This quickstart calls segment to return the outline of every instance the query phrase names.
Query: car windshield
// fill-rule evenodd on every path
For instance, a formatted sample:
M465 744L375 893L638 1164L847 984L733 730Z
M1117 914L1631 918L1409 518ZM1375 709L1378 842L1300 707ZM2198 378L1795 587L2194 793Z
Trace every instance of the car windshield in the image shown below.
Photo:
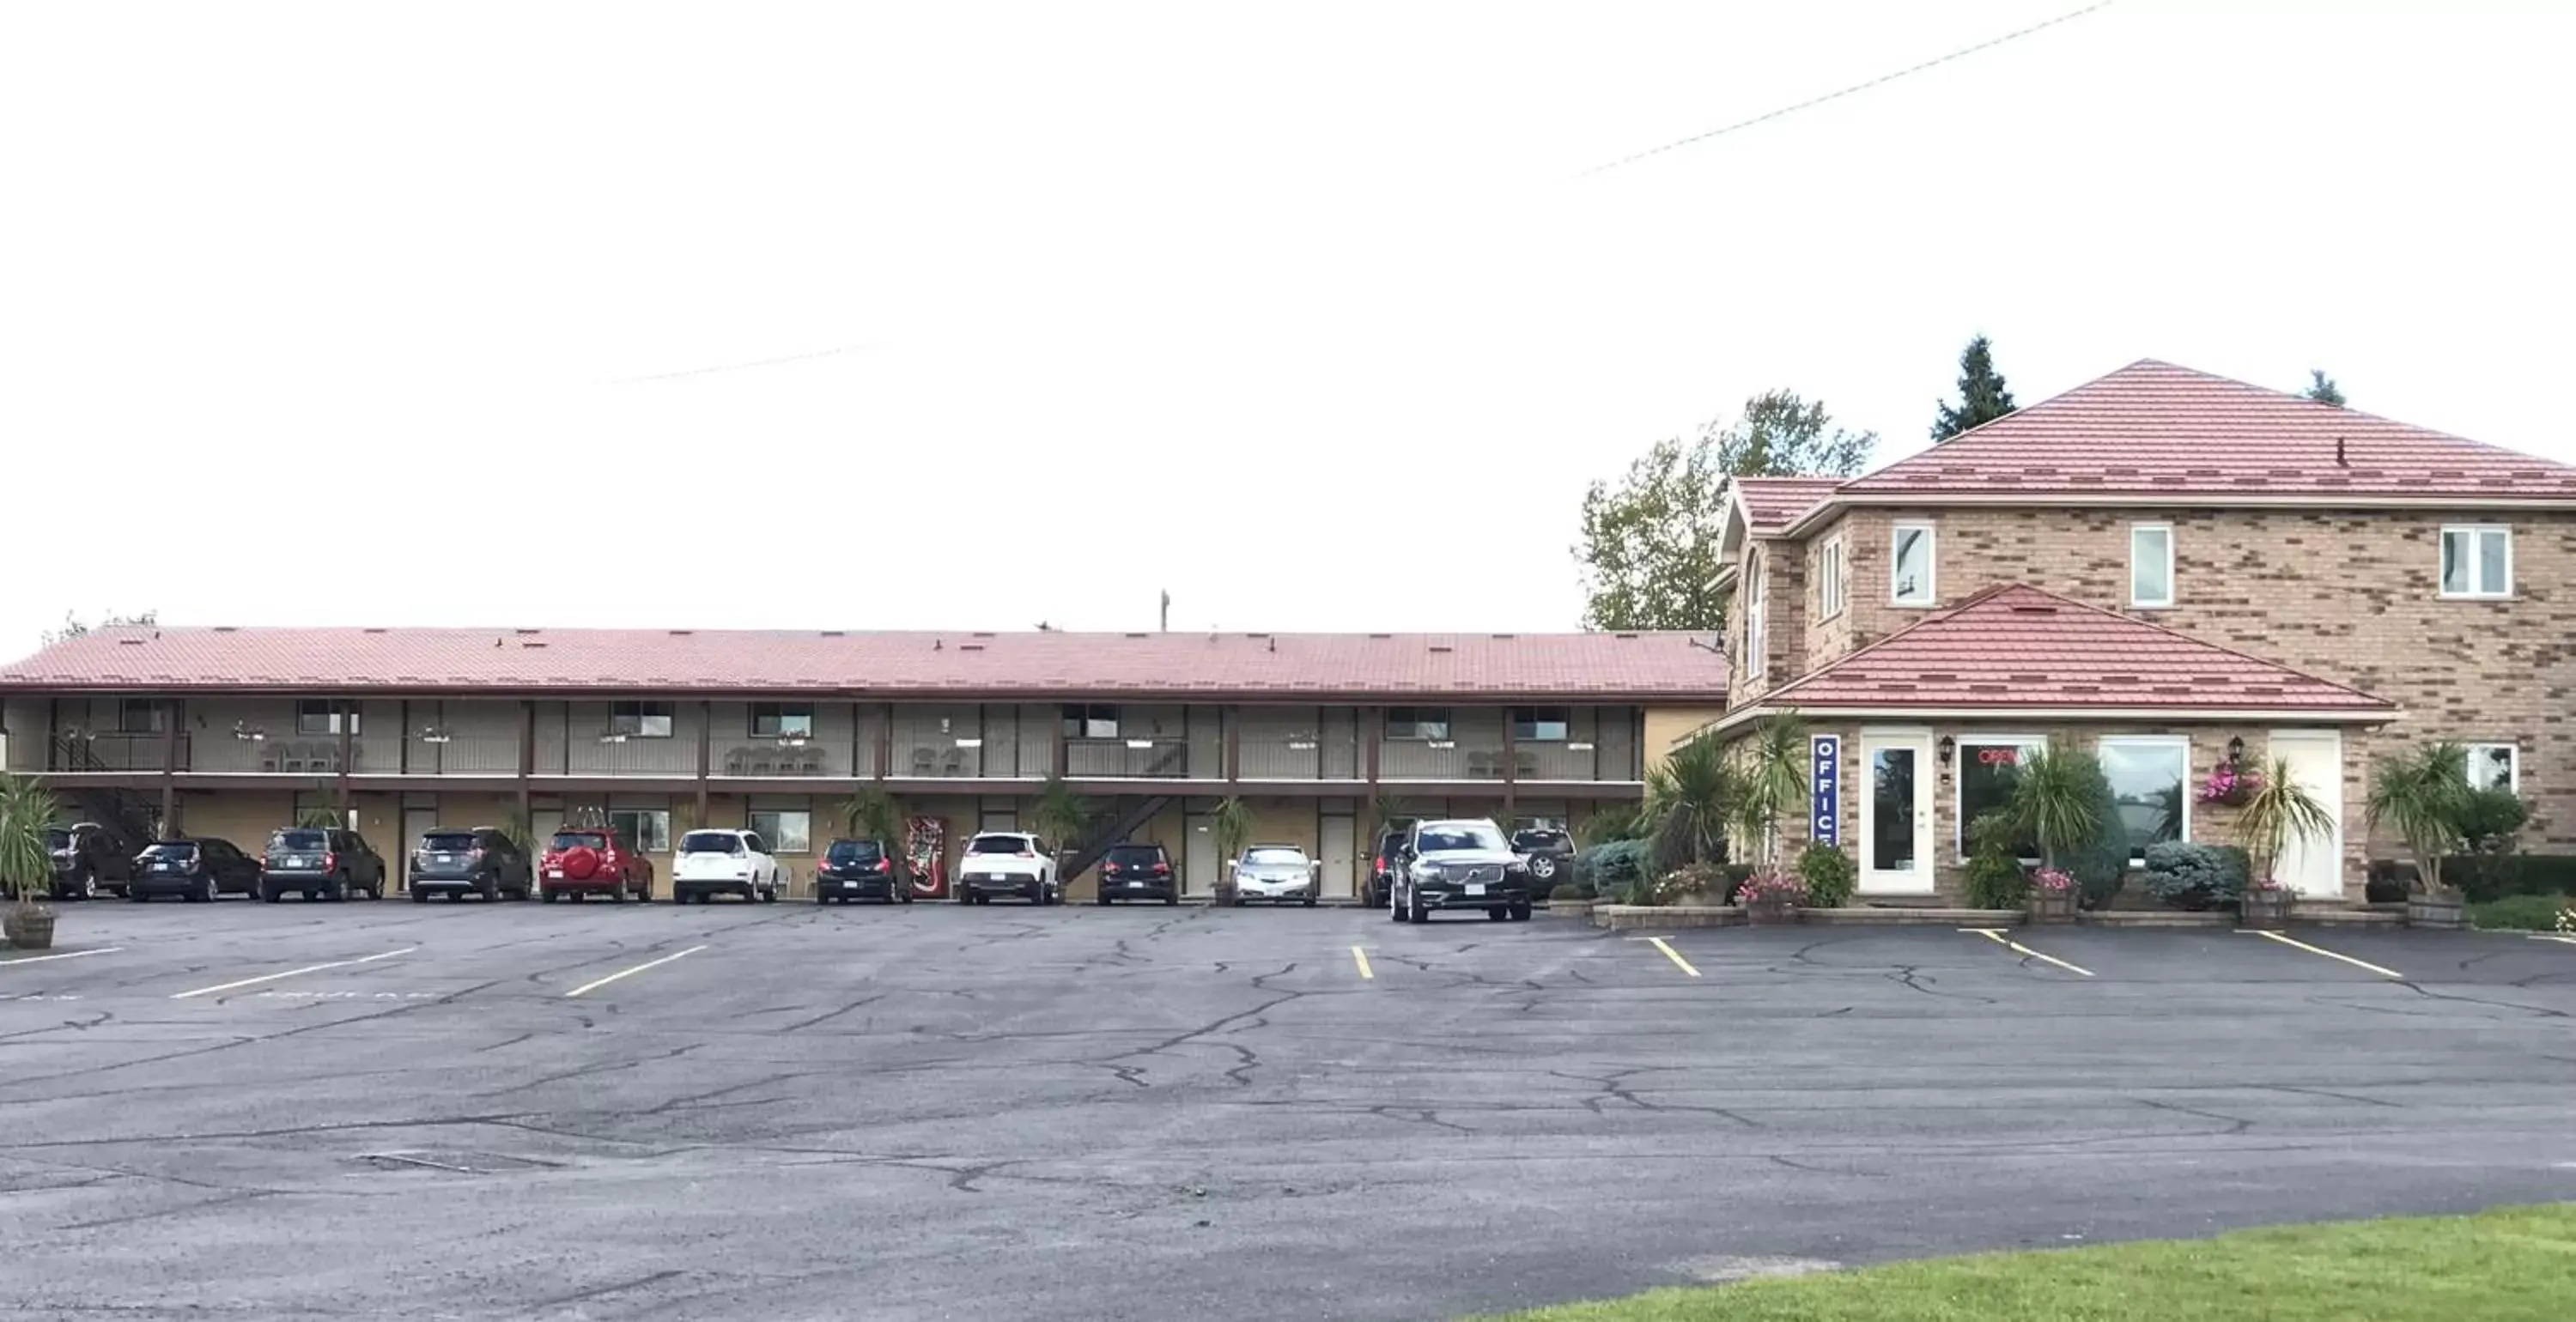
M728 832L690 832L682 838L680 852L686 854L740 854L745 852L741 837Z
M476 848L476 839L471 833L463 832L448 833L431 833L423 837L421 847L424 851L439 852L465 852Z
M604 851L607 847L607 837L601 832L576 832L568 831L556 834L552 839L551 848L558 851L568 851L578 848L586 848L596 851Z
M1161 850L1159 846L1119 846L1111 848L1107 856L1110 861L1123 865L1148 865L1161 861Z
M199 847L193 842L163 842L154 844L143 851L143 857L164 858L186 858L196 856Z
M52 829L47 832L46 838L48 850L62 850L70 848L73 842L70 831L59 829Z
M984 835L975 837L969 842L966 853L971 854L1017 854L1030 849L1026 837L1014 835Z
M1253 848L1245 854L1244 861L1247 865L1260 866L1302 866L1305 862L1302 851L1292 848Z
M1486 823L1454 823L1421 829L1415 845L1420 852L1478 850L1501 851L1507 847L1498 829Z
M272 850L320 851L328 848L328 837L324 831L303 829L287 829L274 832L270 838L269 845Z
M827 858L834 862L872 862L881 856L882 850L875 841L844 841L835 841L828 850Z

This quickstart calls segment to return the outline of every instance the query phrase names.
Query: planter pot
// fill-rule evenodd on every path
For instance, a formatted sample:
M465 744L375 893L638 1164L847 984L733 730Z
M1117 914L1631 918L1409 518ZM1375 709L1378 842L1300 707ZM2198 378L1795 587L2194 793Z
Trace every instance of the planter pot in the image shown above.
M2250 890L2242 898L2239 905L2239 926L2253 930L2283 930L2296 900L2295 893L2285 890Z
M2027 895L2027 919L2032 925L2065 924L2075 922L2078 892L2072 889L2054 892L2034 889Z
M1742 906L1747 924L1752 925L1791 925L1800 922L1801 908L1795 904L1777 900L1758 900Z
M2432 897L2420 893L2410 895L2406 903L2406 924L2411 927L2434 929L2457 929L2465 926L2464 904L2460 898Z
M49 909L17 907L9 910L4 918L0 918L0 935L4 935L9 944L20 949L40 950L52 947L57 915Z

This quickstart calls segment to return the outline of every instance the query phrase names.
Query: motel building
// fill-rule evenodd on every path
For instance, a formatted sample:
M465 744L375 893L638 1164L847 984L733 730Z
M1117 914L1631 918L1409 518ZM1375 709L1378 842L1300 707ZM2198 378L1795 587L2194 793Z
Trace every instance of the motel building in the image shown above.
M80 820L114 821L130 836L220 836L249 851L312 809L339 812L397 869L431 829L522 824L541 842L571 813L599 812L656 861L657 894L668 895L672 841L696 826L756 829L805 888L853 790L878 785L943 842L946 879L973 832L1023 828L1035 795L1051 773L1091 801L1103 824L1067 863L1069 899L1091 899L1095 849L1118 840L1165 845L1189 893L1208 894L1222 870L1209 815L1230 796L1253 809L1252 843L1298 845L1324 864L1327 895L1356 894L1379 813L1477 816L1574 829L1601 806L1640 800L1646 761L1725 713L1726 663L1705 638L1676 633L1510 635L291 628L130 626L97 629L0 669L0 735L9 771L43 776Z

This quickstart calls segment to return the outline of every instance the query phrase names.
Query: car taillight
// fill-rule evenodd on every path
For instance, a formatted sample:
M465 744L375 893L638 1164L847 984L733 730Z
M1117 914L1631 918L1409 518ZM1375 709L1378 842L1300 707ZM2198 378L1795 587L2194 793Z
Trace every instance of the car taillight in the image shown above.
M1167 862L1157 862L1153 868L1153 872L1157 875L1168 875L1171 869Z
M328 872L337 870L337 859L336 852L326 852L323 858L323 871Z
M1033 851L1027 849L1016 851L1016 857L1029 858L1037 857Z
M875 862L874 870L882 872L887 872L891 870L891 864L889 859L881 857Z
M479 862L486 852L483 848L479 847L470 850L467 856L469 861Z

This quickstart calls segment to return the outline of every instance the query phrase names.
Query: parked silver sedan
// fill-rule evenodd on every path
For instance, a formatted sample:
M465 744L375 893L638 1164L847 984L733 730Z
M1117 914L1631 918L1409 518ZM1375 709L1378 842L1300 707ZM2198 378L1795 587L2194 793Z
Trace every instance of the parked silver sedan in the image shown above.
M1265 901L1275 904L1296 902L1310 907L1316 905L1321 889L1321 863L1309 860L1300 847L1283 845L1255 845L1247 848L1240 859L1230 864L1239 902Z

